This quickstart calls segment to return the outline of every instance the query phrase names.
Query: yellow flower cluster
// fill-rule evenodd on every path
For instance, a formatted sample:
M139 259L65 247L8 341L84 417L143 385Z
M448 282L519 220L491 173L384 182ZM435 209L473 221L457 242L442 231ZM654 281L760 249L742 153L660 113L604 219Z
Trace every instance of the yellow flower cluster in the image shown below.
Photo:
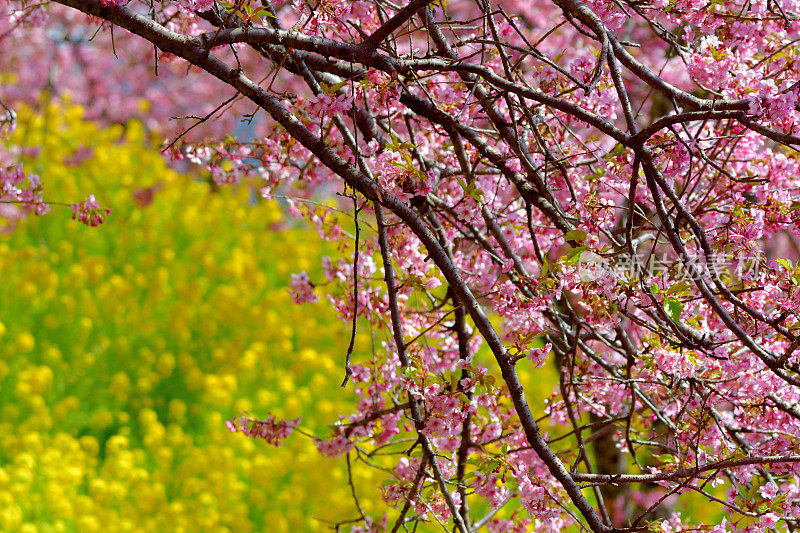
M292 305L286 288L290 272L315 270L324 251L317 236L297 227L274 231L281 218L279 205L256 200L246 188L211 192L207 182L171 171L156 150L149 147L139 123L103 130L83 120L80 107L46 105L39 114L20 109L18 131L10 143L43 148L26 162L25 170L42 176L47 201L73 203L93 192L102 206L114 209L106 225L94 229L70 220L69 208L56 205L47 217L26 219L13 233L0 238L0 487L0 531L28 532L201 531L327 531L330 521L357 517L342 460L321 457L310 440L295 434L279 449L229 433L223 422L244 412L288 418L304 416L300 427L324 437L337 412L349 412L351 392L339 389L347 329L325 305ZM377 480L370 471L356 471L356 482L365 512L380 510Z

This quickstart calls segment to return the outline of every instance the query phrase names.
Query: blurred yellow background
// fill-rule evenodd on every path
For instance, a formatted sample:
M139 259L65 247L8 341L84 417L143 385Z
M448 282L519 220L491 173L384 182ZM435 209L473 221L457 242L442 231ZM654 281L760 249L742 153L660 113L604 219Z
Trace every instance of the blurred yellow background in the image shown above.
M55 205L48 216L27 218L0 239L0 531L38 532L195 531L328 531L330 520L358 517L347 485L344 459L321 458L310 439L295 434L279 449L229 433L223 422L247 411L254 416L303 417L300 427L324 437L337 412L347 412L352 392L339 389L349 327L336 319L326 302L302 306L292 305L287 290L290 272L318 272L324 245L316 234L298 228L273 231L281 216L277 204L255 200L246 188L209 192L208 183L171 171L137 122L104 130L83 120L80 107L48 105L37 113L20 108L19 127L9 144L42 147L25 159L25 170L42 176L47 201L73 203L94 192L101 205L114 208L107 224L93 229L70 219L69 207ZM372 511L379 498L378 479L364 469L355 472L364 511Z

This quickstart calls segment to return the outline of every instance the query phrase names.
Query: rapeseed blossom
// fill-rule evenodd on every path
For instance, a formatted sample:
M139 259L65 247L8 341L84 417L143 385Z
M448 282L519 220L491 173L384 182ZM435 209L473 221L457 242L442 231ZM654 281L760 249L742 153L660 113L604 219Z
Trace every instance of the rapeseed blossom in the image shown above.
M324 305L301 308L290 303L289 282L292 272L319 270L320 257L329 251L299 228L265 232L281 220L280 207L273 201L253 206L249 191L228 189L211 194L207 184L169 169L158 151L147 146L144 129L137 122L104 130L84 121L79 107L46 105L40 114L20 108L17 129L8 142L42 145L41 153L25 162L26 172L46 178L53 212L47 217L16 220L14 231L0 237L0 273L5 287L0 296L0 532L231 531L323 531L330 521L357 514L349 492L343 460L320 457L311 439L294 435L279 449L229 433L224 423L246 413L284 419L302 416L303 430L325 436L337 413L349 409L347 393L339 389L344 328ZM100 229L73 223L68 205L93 191L96 204L113 208L113 216ZM370 471L355 471L361 506L373 513L381 496ZM324 500L307 496L324 492Z

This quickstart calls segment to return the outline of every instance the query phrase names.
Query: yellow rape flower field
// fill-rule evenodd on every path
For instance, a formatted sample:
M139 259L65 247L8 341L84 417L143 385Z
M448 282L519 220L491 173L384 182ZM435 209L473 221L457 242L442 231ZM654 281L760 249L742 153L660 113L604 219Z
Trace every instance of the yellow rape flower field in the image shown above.
M280 449L230 433L223 422L245 411L257 416L304 417L300 427L323 437L338 412L347 412L353 392L339 389L348 330L325 304L295 306L286 291L290 273L306 270L319 276L319 258L327 253L316 234L296 228L273 231L281 216L279 205L256 200L246 188L210 193L208 183L169 170L158 151L147 145L139 123L105 130L82 120L81 108L48 106L40 115L21 109L20 125L10 143L43 147L27 159L25 170L42 176L47 201L73 203L94 192L101 205L114 208L107 224L93 229L70 219L70 208L55 205L49 216L27 218L0 238L0 531L18 532L213 531L323 531L333 519L356 518L342 459L321 458L310 440L295 433ZM379 510L379 479L369 470L357 470L355 481L365 513ZM367 333L361 333L360 346L368 346Z

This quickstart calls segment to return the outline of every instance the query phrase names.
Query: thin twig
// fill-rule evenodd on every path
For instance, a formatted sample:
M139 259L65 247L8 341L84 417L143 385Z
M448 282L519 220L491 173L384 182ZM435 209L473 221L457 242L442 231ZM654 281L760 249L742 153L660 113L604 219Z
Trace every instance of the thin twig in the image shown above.
M351 359L354 347L357 326L358 304L358 272L359 254L360 226L358 217L361 207L359 207L356 192L351 195L345 195L352 199L354 206L355 240L354 260L353 269L353 314L350 341L347 351L345 365L345 376L340 387L345 387L349 379L352 374Z

